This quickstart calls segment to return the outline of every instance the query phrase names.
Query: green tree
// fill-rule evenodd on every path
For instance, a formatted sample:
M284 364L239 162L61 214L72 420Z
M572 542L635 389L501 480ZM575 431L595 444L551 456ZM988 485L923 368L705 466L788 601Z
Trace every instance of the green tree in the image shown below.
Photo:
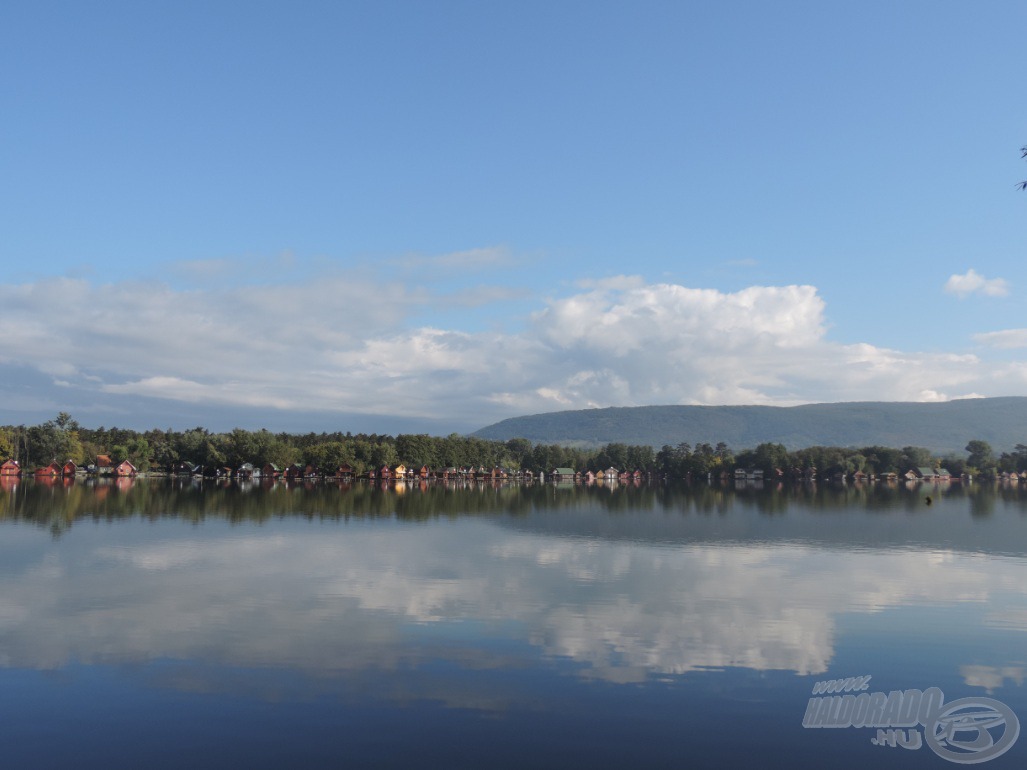
M866 458L868 471L874 473L896 473L903 472L909 468L902 468L902 450L881 446L863 447L861 452Z
M354 465L355 455L353 446L345 442L337 441L328 441L309 447L306 454L307 461L326 472L334 472L344 464Z
M930 451L922 447L916 447L908 446L902 448L902 461L903 465L902 472L912 468L923 467L933 467L934 461Z
M629 446L627 456L627 465L626 470L637 470L650 471L654 469L656 464L655 455L652 446Z
M270 463L282 469L300 460L300 450L280 437L265 429L261 429L251 435L252 443L252 455L245 460L261 467Z
M127 446L127 458L138 470L145 471L150 469L150 449L148 441L141 435L130 439Z
M396 437L396 452L402 461L418 468L422 466L436 467L439 463L434 439L426 434L401 434Z
M524 438L516 438L506 441L506 447L507 456L510 460L510 465L520 468L524 467L532 449L532 442Z
M789 467L790 459L787 450L782 444L766 442L759 445L753 450L739 453L735 459L739 467L747 468L754 468L762 470L765 476L771 478L777 469L783 470Z
M252 462L257 450L257 443L252 432L235 427L224 439L224 452L227 465L234 469L247 462Z
M151 458L158 468L165 470L170 470L174 464L178 462L179 458L172 439L172 432L169 428L167 431L152 431L147 439L151 447Z
M996 466L996 460L992 448L988 442L976 439L970 441L964 449L969 455L966 461L968 466L975 469L979 472L986 472L993 471Z
M399 457L395 445L389 442L383 442L375 444L371 450L369 459L371 467L377 470L383 466L392 466L398 463Z
M31 466L43 466L55 461L62 463L68 459L73 459L72 455L81 453L81 445L74 429L78 427L67 413L61 412L56 420L51 420L39 425L30 427L26 433L27 449L27 463Z
M10 429L4 428L0 430L0 457L4 460L15 457L15 441Z

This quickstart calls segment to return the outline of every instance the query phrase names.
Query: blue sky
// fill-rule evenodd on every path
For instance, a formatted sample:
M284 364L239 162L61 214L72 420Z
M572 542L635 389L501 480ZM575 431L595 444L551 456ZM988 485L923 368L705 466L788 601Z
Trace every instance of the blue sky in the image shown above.
M1020 2L722 2L303 2L12 2L0 6L0 379L6 391L0 423L33 423L67 409L85 425L462 432L517 414L617 405L943 399L1027 394L1027 321L1023 316L1027 196L1013 186L1026 177L1027 107L1022 81L1027 5Z

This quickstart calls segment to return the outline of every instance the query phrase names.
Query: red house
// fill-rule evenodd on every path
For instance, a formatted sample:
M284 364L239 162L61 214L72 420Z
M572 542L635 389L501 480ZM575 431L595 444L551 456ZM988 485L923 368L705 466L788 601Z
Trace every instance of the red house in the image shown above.
M137 470L133 464L130 461L126 460L114 467L113 473L119 477L127 477L136 475Z
M33 475L37 478L55 478L61 475L62 467L55 462L52 462L46 466L36 469Z
M78 467L73 461L69 460L63 465L62 470L62 474L66 477L74 476L76 474Z
M9 459L0 466L0 476L20 476L22 471L17 460Z

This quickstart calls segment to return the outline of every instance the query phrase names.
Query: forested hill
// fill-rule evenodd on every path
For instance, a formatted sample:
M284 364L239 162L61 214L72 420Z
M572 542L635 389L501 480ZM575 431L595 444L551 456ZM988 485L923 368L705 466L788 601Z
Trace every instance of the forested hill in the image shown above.
M654 446L725 442L733 449L751 448L765 442L781 443L791 450L814 446L921 446L937 452L962 451L971 438L987 441L997 450L1010 450L1018 443L1027 444L1027 396L956 400L942 403L868 402L814 404L791 407L745 406L669 406L623 407L558 412L511 418L481 429L472 435L502 441L520 437L534 442L597 446L613 442Z

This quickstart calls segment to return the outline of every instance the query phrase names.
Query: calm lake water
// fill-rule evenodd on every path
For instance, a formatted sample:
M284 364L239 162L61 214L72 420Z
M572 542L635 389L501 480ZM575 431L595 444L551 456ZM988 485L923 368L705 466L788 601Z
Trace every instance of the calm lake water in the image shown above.
M1027 717L1027 492L981 485L921 488L806 486L759 490L712 487L493 487L247 486L144 480L118 484L6 482L0 491L0 758L3 767L401 767L478 768L853 767L942 768L982 760L988 768L1027 766L1027 738L1017 739L1018 722ZM818 682L870 676L847 684L851 692L813 694Z

